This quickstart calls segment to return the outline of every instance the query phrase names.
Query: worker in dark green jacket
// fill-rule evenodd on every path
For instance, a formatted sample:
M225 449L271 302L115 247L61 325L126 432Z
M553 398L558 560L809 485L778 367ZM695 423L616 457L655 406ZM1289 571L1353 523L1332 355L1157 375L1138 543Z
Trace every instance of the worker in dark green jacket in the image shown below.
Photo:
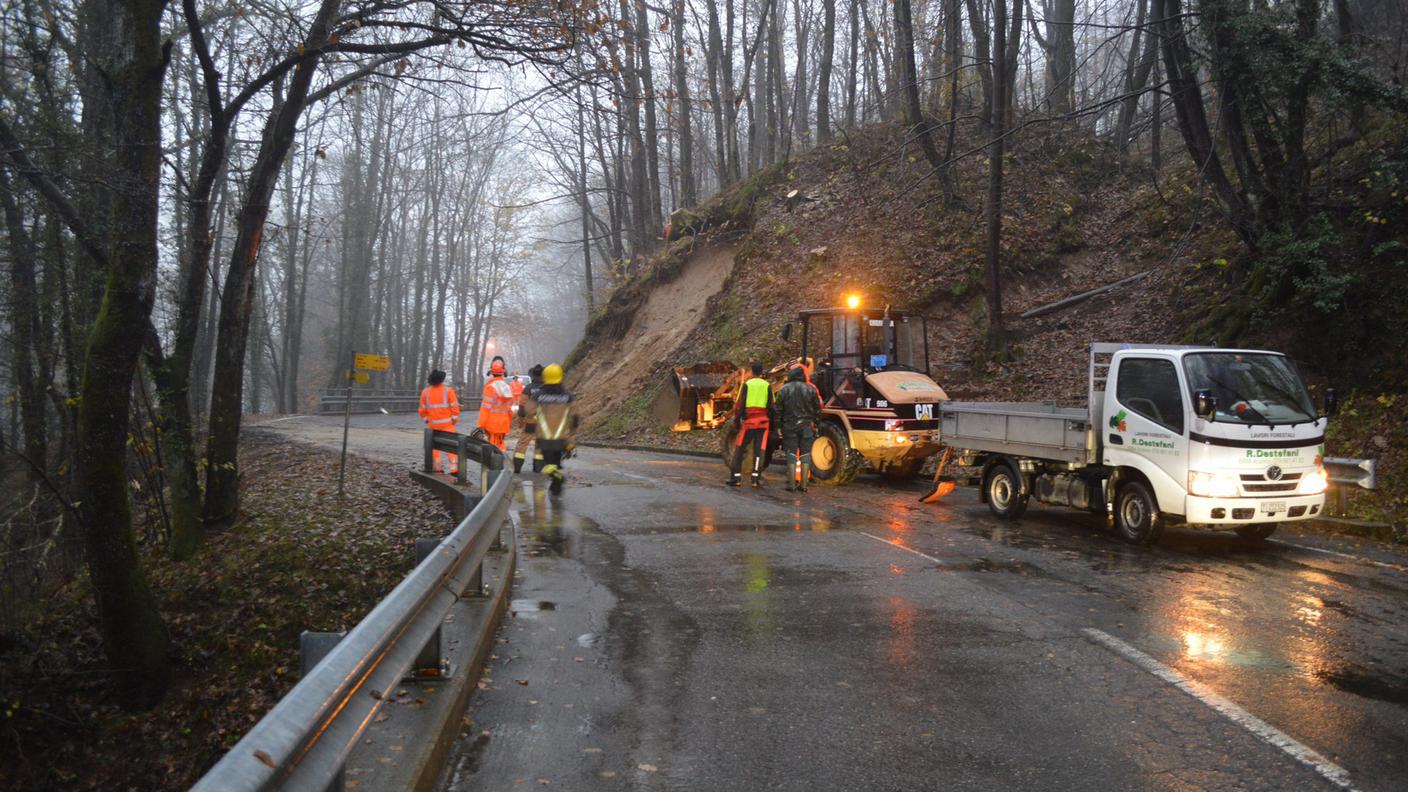
M810 455L821 410L821 404L818 391L812 384L806 381L805 371L799 364L788 371L788 381L778 392L776 397L785 461L792 466L787 490L805 492L810 474Z

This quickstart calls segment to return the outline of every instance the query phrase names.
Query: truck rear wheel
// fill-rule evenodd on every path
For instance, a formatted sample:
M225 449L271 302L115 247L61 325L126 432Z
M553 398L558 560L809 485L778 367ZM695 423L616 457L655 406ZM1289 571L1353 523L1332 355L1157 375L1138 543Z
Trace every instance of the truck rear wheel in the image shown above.
M1260 523L1262 524L1238 525L1234 529L1238 536L1246 540L1253 541L1264 541L1276 531L1278 523Z
M1002 519L1017 519L1023 514L1027 506L1028 498L1023 491L1022 477L1012 466L1004 462L995 465L988 470L984 485L984 493L990 509L994 515Z
M1122 539L1129 543L1139 545L1151 544L1158 541L1163 531L1164 525L1162 514L1158 511L1156 503L1147 486L1138 481L1129 481L1120 488L1116 497L1115 510L1115 522Z
M845 430L834 422L825 422L820 425L812 446L810 457L813 475L817 481L828 485L839 486L850 482L858 474L863 463L861 455L851 447Z

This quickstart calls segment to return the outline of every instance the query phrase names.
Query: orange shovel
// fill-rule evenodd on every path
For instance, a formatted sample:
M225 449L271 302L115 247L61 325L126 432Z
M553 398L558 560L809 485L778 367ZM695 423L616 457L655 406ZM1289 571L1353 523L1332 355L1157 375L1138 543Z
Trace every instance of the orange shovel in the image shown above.
M935 472L933 487L930 492L920 498L920 503L936 503L943 497L956 489L956 480L951 476L943 475L951 459L952 447L945 447Z

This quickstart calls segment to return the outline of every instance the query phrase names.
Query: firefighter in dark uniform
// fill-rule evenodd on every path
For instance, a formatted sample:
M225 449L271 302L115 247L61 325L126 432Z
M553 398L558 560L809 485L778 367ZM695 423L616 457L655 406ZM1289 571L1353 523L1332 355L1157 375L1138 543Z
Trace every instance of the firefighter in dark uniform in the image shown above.
M542 384L543 366L539 364L530 369L531 382L518 397L518 408L517 415L520 425L520 434L515 444L513 456L513 473L520 473L526 459L527 448L534 439L536 423L537 405L534 400L537 390ZM543 457L541 451L535 447L533 470L537 472L541 469Z
M730 466L731 477L726 483L737 488L741 483L741 468L745 449L751 446L753 457L752 485L755 489L761 486L761 465L766 451L774 408L773 393L770 384L760 376L764 370L760 363L752 363L751 368L752 377L745 381L736 400L733 427L738 432L735 450Z
M789 370L786 384L778 391L776 398L785 459L792 466L787 490L805 492L810 472L810 453L815 437L816 424L820 417L821 405L817 388L806 381L806 372L798 365Z
M561 492L565 478L561 466L564 456L570 455L574 448L574 433L579 421L575 408L573 395L562 386L563 368L556 364L552 364L543 369L543 385L537 389L535 396L536 410L535 444L537 449L543 456L543 474L551 479L549 490L553 495Z

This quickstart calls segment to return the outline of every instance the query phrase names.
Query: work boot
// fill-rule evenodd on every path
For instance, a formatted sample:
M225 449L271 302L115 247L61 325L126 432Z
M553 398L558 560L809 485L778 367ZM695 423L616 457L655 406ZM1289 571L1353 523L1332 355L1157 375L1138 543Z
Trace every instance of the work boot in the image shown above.
M741 485L741 475L735 474L725 481L726 486L737 488Z
M520 474L525 460L523 457L519 457L515 456L513 460L513 470L514 474Z
M550 475L551 481L549 488L550 494L560 494L563 488L565 478L565 474L559 469L554 469Z
M801 470L800 479L797 486L797 491L804 493L807 491L807 487L810 477L810 463L802 463Z
M785 489L788 492L799 491L799 489L793 481L789 480L787 485Z
M761 477L756 475L752 477L751 487L756 489L761 487Z

